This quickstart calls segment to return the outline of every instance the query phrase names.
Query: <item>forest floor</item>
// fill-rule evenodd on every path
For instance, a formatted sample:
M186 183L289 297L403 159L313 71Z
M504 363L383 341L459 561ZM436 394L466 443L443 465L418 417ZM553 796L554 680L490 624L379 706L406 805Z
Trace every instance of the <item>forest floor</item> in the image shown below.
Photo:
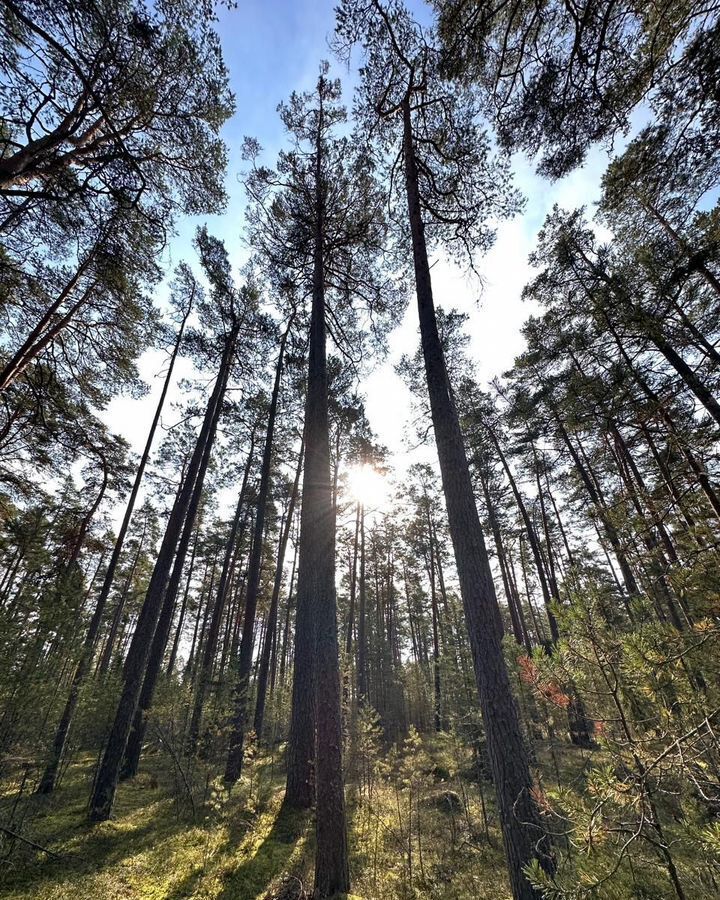
M307 900L311 895L314 853L313 813L283 808L284 774L282 752L253 756L230 796L211 775L216 766L183 773L170 754L147 753L139 776L120 785L111 821L91 827L86 820L89 789L95 760L88 755L70 765L53 797L19 796L17 777L0 785L0 822L51 853L43 852L5 833L0 835L0 898L11 900L256 900ZM469 749L442 735L422 739L416 734L399 750L350 753L347 761L349 846L354 900L509 900L510 894L490 784L478 779ZM578 796L592 766L603 765L603 750L583 751L566 744L538 746L538 765L551 796L556 782L568 796ZM636 856L629 870L637 875L643 866L642 889L625 880L602 884L601 900L665 900L673 894L656 860ZM709 897L700 887L687 893L689 899Z
M9 900L113 900L203 898L222 900L298 900L309 895L313 873L314 833L312 814L283 808L284 774L276 759L258 758L250 778L229 796L209 780L195 812L179 789L167 757L149 755L142 773L119 787L111 821L91 827L86 821L88 793L94 760L87 758L72 764L52 798L27 797L24 813L16 817L18 833L58 855L54 857L4 835L0 864L0 896ZM350 786L348 808L353 898L376 900L422 898L503 900L509 896L499 829L492 822L485 829L477 786L462 778L447 784L414 783L412 773L396 785L379 778L363 792ZM7 785L1 802L5 809L12 798Z

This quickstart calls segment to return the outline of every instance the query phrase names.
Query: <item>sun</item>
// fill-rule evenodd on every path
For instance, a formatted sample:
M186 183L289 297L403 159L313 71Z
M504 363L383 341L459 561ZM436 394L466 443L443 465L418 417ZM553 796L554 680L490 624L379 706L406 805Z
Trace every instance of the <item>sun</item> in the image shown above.
M351 467L348 472L348 486L351 497L357 502L362 504L366 507L373 508L382 507L388 500L388 490L387 479L371 465L364 464Z

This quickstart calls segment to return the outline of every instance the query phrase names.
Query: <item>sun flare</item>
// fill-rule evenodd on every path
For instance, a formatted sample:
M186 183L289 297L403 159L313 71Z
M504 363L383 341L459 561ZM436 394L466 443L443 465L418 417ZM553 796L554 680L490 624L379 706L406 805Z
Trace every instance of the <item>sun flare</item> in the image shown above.
M388 490L387 479L371 465L363 464L351 468L348 473L348 487L351 498L369 508L382 507L388 500Z

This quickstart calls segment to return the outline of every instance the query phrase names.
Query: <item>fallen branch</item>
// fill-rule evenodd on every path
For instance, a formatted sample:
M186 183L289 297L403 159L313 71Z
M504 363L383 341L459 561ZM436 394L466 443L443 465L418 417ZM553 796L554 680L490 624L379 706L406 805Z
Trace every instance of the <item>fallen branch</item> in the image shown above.
M61 859L63 857L56 852L42 846L2 825L0 825L0 830L15 839L19 840L35 849L43 852L57 859Z

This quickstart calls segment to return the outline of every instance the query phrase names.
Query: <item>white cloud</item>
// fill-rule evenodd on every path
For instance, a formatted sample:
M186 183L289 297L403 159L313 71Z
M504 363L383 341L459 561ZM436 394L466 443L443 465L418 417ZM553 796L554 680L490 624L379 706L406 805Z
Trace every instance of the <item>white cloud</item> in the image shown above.
M453 309L468 315L467 332L470 337L470 354L476 365L481 382L486 384L510 368L515 358L525 347L520 328L537 307L521 299L522 289L534 276L527 258L535 245L538 231L555 203L570 210L585 204L590 215L599 196L600 180L607 164L607 154L598 148L589 155L586 165L556 183L550 183L537 176L526 157L519 155L512 161L516 183L528 200L523 214L498 226L496 241L486 256L477 262L481 283L443 258L436 259L432 268L434 302L448 311ZM416 461L428 459L427 447L408 453L408 443L413 444L415 436L411 421L409 391L394 370L394 365L403 353L413 353L418 344L417 313L412 300L401 323L389 337L390 355L361 384L366 397L368 418L380 441L391 450L393 464L401 470Z

